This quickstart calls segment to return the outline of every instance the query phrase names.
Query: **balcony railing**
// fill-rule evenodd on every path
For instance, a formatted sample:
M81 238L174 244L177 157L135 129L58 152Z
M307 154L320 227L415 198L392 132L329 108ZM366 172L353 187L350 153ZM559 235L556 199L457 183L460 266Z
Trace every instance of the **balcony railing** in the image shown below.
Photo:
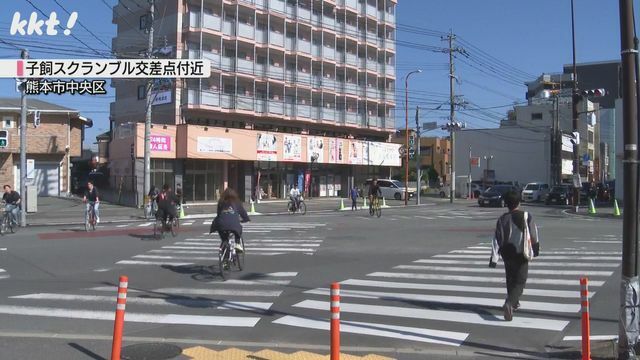
M220 95L220 97L221 107L225 109L232 109L234 108L235 100L235 95L233 94L226 94L224 93Z
M222 28L223 34L230 36L235 36L236 34L236 29L235 22L223 21Z
M356 66L357 68L358 64L358 58L356 54L354 54L347 52L345 58L346 61L345 62L347 65Z
M263 44L267 44L268 42L268 33L266 30L262 29L256 29L255 34L255 41L258 43Z
M285 81L291 83L296 82L296 77L297 79L296 72L297 71L291 70L287 70L285 73Z
M311 42L300 39L298 39L297 48L298 51L301 52L310 54L311 52Z
M269 77L275 79L280 80L284 80L284 68L271 65L269 67Z
M366 13L368 16L372 16L377 17L378 11L376 7L377 6L372 5L367 2L366 9Z
M331 121L335 122L336 120L336 113L335 109L327 108L323 108L322 113L322 119L326 121Z
M268 103L265 99L261 98L257 98L255 102L255 112L259 114L266 114L268 111Z
M373 71L377 72L378 70L378 62L374 60L371 60L367 61L367 69Z
M335 30L336 28L336 23L335 18L326 16L323 16L323 22L322 20L323 26L323 27L331 30Z
M281 101L270 99L268 103L268 112L271 114L275 114L282 115L284 112L284 103Z
M297 83L300 85L310 87L311 85L311 74L308 72L304 72L298 71L297 74Z
M250 39L255 39L255 26L252 24L243 23L239 23L239 27L238 32L239 32L239 36Z
M298 20L303 20L309 22L311 21L311 11L307 8L302 7L298 6L298 10L297 16Z
M297 38L286 37L285 40L285 49L289 51L294 51L295 49L295 39Z
M200 24L200 11L189 12L189 27L199 28L200 27L213 30L220 31L221 29L221 22L222 22L220 17L212 14L205 13L203 17L203 25Z
M297 116L307 118L311 118L311 106L307 105L298 104L297 107Z
M237 109L242 110L249 111L253 111L254 109L254 97L250 96L243 96L240 95L236 96Z
M221 65L222 70L227 71L236 71L236 69L235 58L227 57L223 56L222 59L222 67Z
M331 78L324 77L322 80L322 88L328 90L335 91L336 89L336 84L337 84L335 80Z
M238 72L252 74L254 73L254 70L255 64L253 60L250 60L238 58L237 60Z
M259 63L255 65L255 75L258 77L267 77L267 65L265 64L259 64Z
M283 0L269 0L269 9L279 12L284 13L285 11L285 1Z
M286 17L291 19L295 19L297 14L296 9L297 11L297 6L293 5L292 5L289 3L287 3L286 6Z
M312 55L316 57L321 57L322 55L322 47L323 46L314 44L312 47Z
M295 103L286 102L284 105L284 115L290 117L292 117L296 115Z
M357 95L358 93L358 88L357 84L351 83L344 83L343 89L344 87L344 92L351 95Z
M335 49L330 47L324 46L323 51L323 56L325 59L332 60L332 61L336 60L336 51Z
M358 8L358 0L344 0L344 6L349 7L349 8L357 10Z
M269 43L270 41L270 44L282 47L284 47L284 36L282 33L274 32L276 31L271 31L269 37L270 35Z
M187 96L185 100L186 104L197 105L202 105L220 107L220 93L216 92L204 91L200 91L196 89L190 89L186 92Z
M353 112L346 111L344 117L346 123L352 124L356 124L357 120L357 113Z
M256 6L257 7L261 9L266 9L267 7L267 0L253 0Z

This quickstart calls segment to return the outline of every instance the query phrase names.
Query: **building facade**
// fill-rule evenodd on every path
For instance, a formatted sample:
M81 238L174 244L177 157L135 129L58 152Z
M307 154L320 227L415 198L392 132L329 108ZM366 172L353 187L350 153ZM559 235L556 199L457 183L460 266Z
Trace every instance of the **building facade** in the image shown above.
M297 183L313 196L345 195L348 187L375 173L389 171L389 167L400 166L397 146L388 142L395 129L395 0L224 0L156 0L154 31L159 53L178 58L205 58L212 62L212 75L206 79L166 81L158 84L147 95L144 82L113 80L117 100L111 105L112 137L109 153L111 177L130 178L122 182L142 195L143 120L147 98L153 96L152 117L152 184L159 186L164 183L182 188L187 201L215 201L223 189L229 186L239 190L245 200L255 197L283 198L291 186ZM141 32L146 27L148 16L143 8L129 7L134 12L124 11L128 1L122 1L114 9L113 21L119 28L113 43L114 51L120 54L137 54L146 47L146 38Z
M81 156L84 127L90 124L90 120L82 117L78 111L39 100L29 99L28 104L27 131L27 186L36 186L38 196L66 196L70 191L71 157ZM8 143L6 147L0 149L0 185L8 184L19 190L20 178L20 139L19 128L21 112L21 98L0 98L0 110L1 130L8 132ZM40 118L38 124L34 123L36 117Z
M449 173L448 175L451 152L451 143L448 138L432 137L420 137L420 159L421 169L425 170L429 168L433 169L438 175L438 179L430 179L434 184L441 180L444 184L448 183L449 177ZM397 132L392 141L398 144L404 145L406 141L404 128ZM410 130L410 136L415 136L415 131ZM401 159L404 165L404 158Z

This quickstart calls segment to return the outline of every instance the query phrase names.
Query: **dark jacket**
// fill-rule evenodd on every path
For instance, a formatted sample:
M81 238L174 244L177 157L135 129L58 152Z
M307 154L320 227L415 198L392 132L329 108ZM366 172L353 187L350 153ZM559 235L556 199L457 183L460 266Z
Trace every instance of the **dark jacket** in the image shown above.
M490 265L495 264L498 259L498 255L510 257L523 254L523 244L525 228L525 213L527 217L527 226L532 242L532 247L534 251L534 255L537 256L539 251L539 239L537 227L530 213L526 213L520 210L516 210L503 214L498 220L496 226L495 235L492 244L492 252L490 261Z
M246 211L240 203L234 204L224 204L218 203L217 211L217 215L210 227L210 233L218 231L230 231L234 232L240 236L242 236L242 227L241 222L246 222L250 221L249 217Z

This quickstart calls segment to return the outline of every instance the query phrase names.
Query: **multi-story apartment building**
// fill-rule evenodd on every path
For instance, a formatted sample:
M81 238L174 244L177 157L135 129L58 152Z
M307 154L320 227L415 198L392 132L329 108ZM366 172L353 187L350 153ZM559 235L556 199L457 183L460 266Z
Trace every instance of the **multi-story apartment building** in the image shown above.
M134 176L139 194L142 187L143 125L146 96L155 96L152 120L152 182L156 185L166 183L183 188L186 199L192 201L214 200L226 186L238 189L245 199L260 193L269 197L283 197L291 185L298 183L314 196L333 196L346 193L347 187L371 175L367 172L388 172L390 166L399 166L398 146L387 142L395 129L395 0L155 0L154 36L159 52L175 58L204 58L211 61L212 73L209 79L167 81L150 94L145 94L145 82L113 81L117 97L111 108L112 138L110 153L111 175ZM123 57L135 56L146 48L147 11L124 0L114 7L113 22L119 27L112 49Z

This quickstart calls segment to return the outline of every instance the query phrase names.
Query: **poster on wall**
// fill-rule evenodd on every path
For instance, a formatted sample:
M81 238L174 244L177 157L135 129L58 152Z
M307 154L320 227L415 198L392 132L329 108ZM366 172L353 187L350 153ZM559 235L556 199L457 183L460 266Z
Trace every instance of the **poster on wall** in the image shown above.
M284 135L284 148L283 161L302 161L301 146L301 136L292 136Z
M350 164L359 165L363 164L362 163L362 143L358 141L351 141L349 145L349 160Z
M307 150L308 162L324 163L324 139L316 137L309 137L307 140Z
M336 139L332 138L331 137L328 141L329 145L329 163L336 163L337 161L337 143Z
M232 139L228 138L210 137L197 137L197 152L208 153L217 153L232 154Z
M257 161L277 161L277 139L274 134L258 133L257 136Z
M338 155L337 157L338 163L344 163L344 151L343 147L344 143L341 139L337 141L338 145Z
M167 152L171 151L171 137L169 136L151 135L150 139L150 143L151 151Z

